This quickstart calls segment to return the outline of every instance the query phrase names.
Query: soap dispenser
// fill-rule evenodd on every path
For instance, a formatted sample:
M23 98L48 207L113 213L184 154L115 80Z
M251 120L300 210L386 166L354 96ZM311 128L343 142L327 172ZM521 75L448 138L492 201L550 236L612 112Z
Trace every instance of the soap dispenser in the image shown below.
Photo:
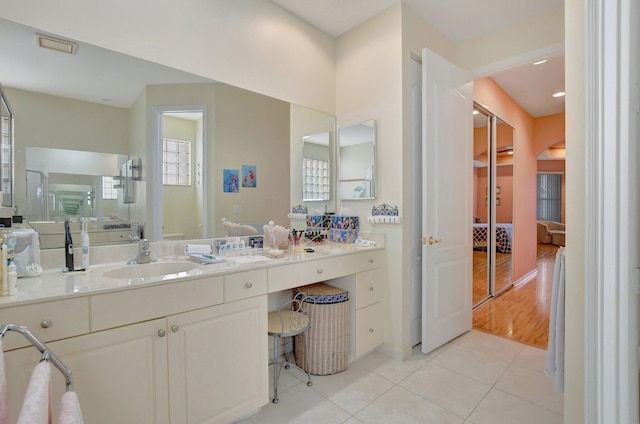
M74 270L73 247L71 235L70 230L70 225L69 220L64 220L65 238L65 263L66 271L70 272Z

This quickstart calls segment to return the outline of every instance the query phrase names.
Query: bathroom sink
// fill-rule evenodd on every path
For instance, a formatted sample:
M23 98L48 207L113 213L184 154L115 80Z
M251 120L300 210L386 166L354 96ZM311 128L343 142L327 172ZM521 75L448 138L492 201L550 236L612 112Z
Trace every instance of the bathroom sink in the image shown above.
M143 264L129 265L106 272L103 274L105 277L119 279L130 279L141 278L146 279L161 276L178 274L192 270L198 267L198 264L190 262L150 262L152 263Z

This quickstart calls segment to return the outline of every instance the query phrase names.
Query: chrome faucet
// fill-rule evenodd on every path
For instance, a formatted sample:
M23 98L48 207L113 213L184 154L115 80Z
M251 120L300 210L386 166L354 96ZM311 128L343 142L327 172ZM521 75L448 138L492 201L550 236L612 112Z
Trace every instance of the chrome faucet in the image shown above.
M151 258L149 245L149 241L145 238L146 239L138 239L138 252L135 258L127 262L128 265L139 264L144 264L156 261Z

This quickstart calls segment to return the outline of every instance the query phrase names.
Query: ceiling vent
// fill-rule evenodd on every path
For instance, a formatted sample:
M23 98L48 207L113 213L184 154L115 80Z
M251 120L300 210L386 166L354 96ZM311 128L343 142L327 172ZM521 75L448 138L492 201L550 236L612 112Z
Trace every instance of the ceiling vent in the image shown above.
M39 34L36 34L36 45L41 48L49 49L64 53L71 54L75 54L77 50L77 44L75 43Z

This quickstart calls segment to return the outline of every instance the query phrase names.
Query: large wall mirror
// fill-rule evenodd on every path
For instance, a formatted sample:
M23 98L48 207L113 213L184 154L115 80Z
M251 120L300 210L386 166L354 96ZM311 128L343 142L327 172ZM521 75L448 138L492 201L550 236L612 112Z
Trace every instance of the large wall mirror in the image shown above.
M375 120L368 120L361 123L340 128L338 149L339 161L339 171L338 190L339 198L343 200L375 199L376 157L375 151L376 145L376 127Z
M146 237L152 240L227 236L222 220L258 225L272 220L281 225L289 225L288 215L292 206L303 202L302 178L303 137L321 134L329 143L328 163L334 163L335 117L330 115L208 79L73 40L77 46L73 55L35 47L35 34L64 38L2 19L0 23L0 37L13 40L9 47L0 51L0 80L12 105L15 118L15 204L19 215L29 212L29 220L51 220L70 215L118 216L120 220L143 223ZM135 182L135 202L127 203L118 198L98 204L100 176L117 175L122 162L132 158L141 159L141 180ZM190 158L183 167L189 178L184 186L162 183L163 155L163 139L190 142ZM115 172L92 166L90 172L72 170L72 163L87 163L86 155L104 155L100 165L114 164ZM328 193L324 199L313 199L316 205L335 210L335 170L329 169ZM184 111L194 109L201 111L198 117L185 113L170 116L171 123L158 124L159 111ZM61 159L43 169L43 160L32 154L44 149L56 152ZM238 175L238 191L225 191L225 175ZM33 209L32 201L49 201L49 211ZM250 170L255 180L242 184L243 170ZM38 182L44 175L48 180L48 188ZM157 215L152 212L159 209L164 213Z

